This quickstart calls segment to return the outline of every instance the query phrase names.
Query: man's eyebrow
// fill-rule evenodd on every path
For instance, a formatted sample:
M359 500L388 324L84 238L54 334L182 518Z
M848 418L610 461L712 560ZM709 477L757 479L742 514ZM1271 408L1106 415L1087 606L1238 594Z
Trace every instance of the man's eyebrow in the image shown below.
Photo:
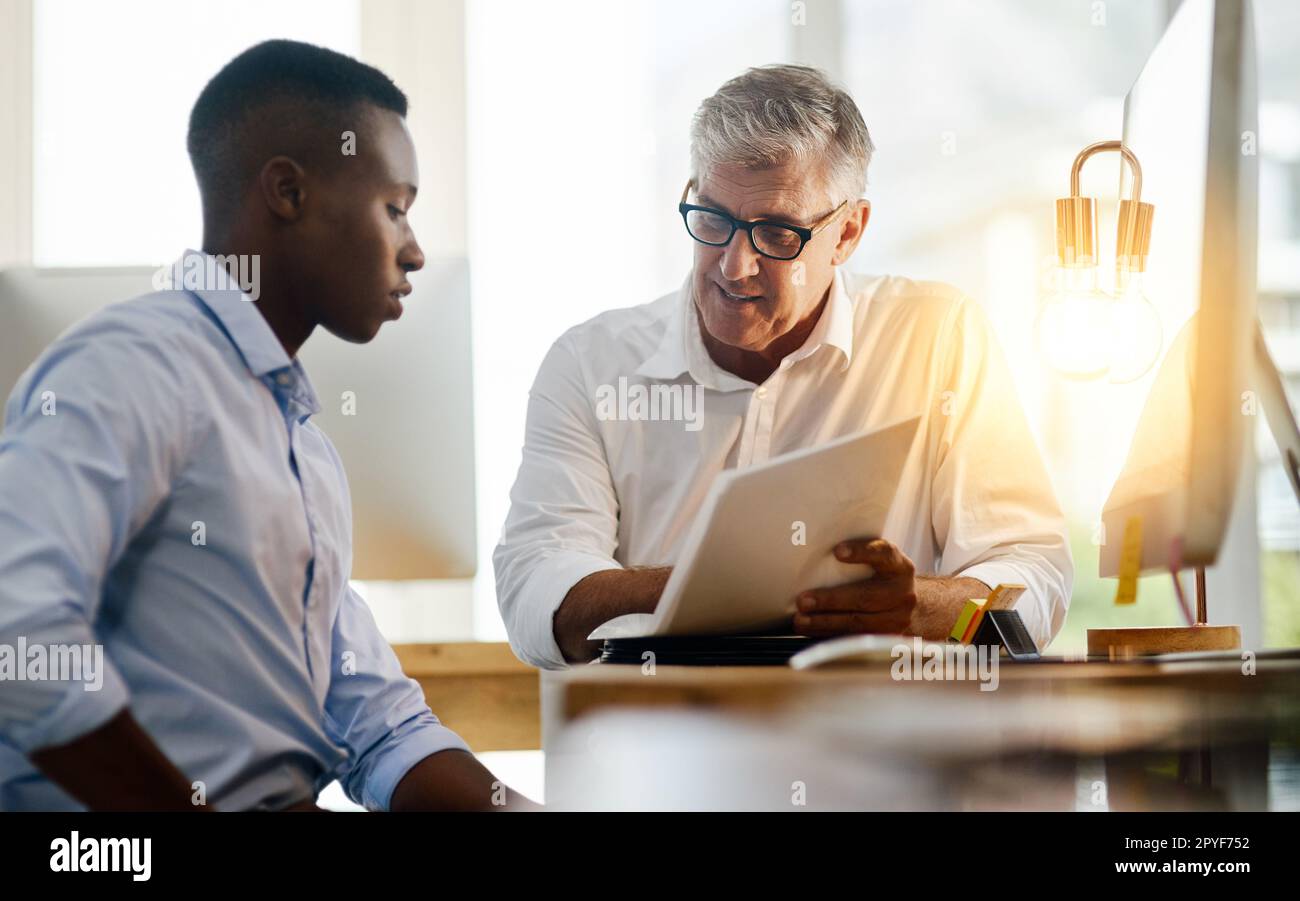
M406 191L408 195L408 203L413 203L418 192L418 187L410 183L404 183L399 186Z
M794 225L804 226L806 224L797 218L784 214L766 212L748 221L765 220L771 220ZM733 213L704 193L697 193L698 205L706 206L721 210L738 219Z

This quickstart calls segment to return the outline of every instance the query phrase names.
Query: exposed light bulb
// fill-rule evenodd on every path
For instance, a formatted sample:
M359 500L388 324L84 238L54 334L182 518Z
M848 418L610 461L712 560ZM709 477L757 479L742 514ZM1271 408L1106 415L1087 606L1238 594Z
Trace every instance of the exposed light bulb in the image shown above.
M1048 365L1067 378L1083 380L1100 378L1107 373L1112 361L1112 316L1113 298L1098 289L1096 268L1058 267L1057 289L1046 298L1036 321L1036 336L1039 349Z
M1143 292L1143 277L1141 272L1121 269L1117 273L1117 289L1111 307L1111 357L1107 373L1108 380L1113 383L1126 383L1138 380L1153 368L1162 349L1163 333L1157 310Z

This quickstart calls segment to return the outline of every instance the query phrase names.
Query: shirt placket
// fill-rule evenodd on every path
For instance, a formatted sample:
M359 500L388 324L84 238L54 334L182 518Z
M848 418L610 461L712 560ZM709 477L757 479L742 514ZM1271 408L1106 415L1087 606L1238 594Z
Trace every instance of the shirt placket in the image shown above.
M748 409L746 414L737 464L738 468L744 468L766 461L770 456L771 439L776 403L779 393L780 379L774 377L751 391Z
M311 554L305 569L305 582L302 600L303 606L302 640L304 659L309 677L320 695L322 685L328 680L328 665L323 656L313 654L313 622L320 610L321 580L315 570L318 557L318 544L320 529L319 517L313 501L313 494L308 483L309 473L298 463L301 427L298 417L300 403L293 390L293 379L283 372L275 381L286 393L285 406L290 445L292 468L299 485L309 538Z
M312 493L309 489L306 475L300 466L298 475L311 545L312 555L307 568L305 589L303 599L303 632L304 656L307 664L308 672L314 684L318 679L317 669L323 663L312 658L312 635L313 615L319 607L320 580L315 572L317 557L319 526L317 513L312 502ZM295 421L292 425L293 443L296 455L299 442L300 425Z

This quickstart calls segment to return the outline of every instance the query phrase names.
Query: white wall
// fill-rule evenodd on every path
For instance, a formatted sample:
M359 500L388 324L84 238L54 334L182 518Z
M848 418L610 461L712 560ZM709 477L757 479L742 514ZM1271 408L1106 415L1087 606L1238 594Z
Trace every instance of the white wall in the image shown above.
M31 260L32 136L32 69L31 44L32 0L8 0L0 5L0 109L8 111L13 126L0 121L0 266L28 264Z

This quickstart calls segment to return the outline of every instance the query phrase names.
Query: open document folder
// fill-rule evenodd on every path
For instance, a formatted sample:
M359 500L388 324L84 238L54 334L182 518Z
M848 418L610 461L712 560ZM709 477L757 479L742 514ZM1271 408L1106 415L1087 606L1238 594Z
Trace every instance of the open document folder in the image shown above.
M747 469L725 471L717 477L691 529L654 614L627 614L606 622L588 636L593 640L675 635L738 634L788 630L799 591L859 580L872 574L868 566L842 563L833 557L833 546L846 539L881 536L920 418L912 418L778 457Z

